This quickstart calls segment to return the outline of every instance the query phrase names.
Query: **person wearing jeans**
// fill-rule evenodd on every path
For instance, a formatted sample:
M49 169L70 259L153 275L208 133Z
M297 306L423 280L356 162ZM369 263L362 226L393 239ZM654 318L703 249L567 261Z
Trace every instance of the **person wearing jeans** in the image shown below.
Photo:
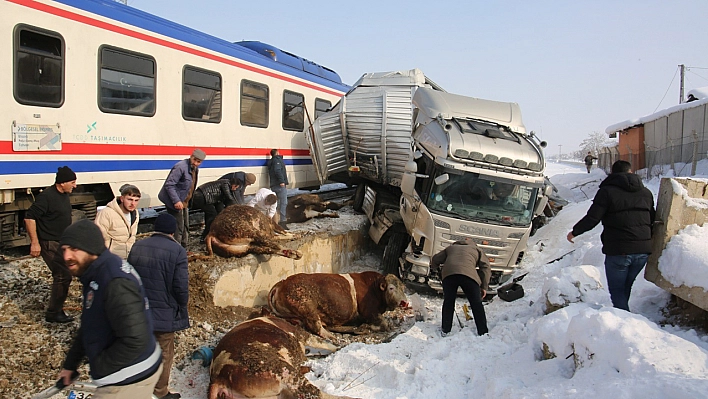
M655 220L655 212L653 194L643 185L640 177L632 173L630 162L619 160L613 164L611 173L601 184L586 215L579 221L567 235L567 239L572 243L574 238L592 229L599 223L603 223L603 232L601 236L605 258L605 268L609 292L614 307L629 311L629 299L633 283L644 266L651 251L651 243L652 227Z
M629 255L609 255L605 257L605 267L609 290L614 307L629 311L629 307L628 303L633 283L647 262L648 254L633 254Z
M270 183L270 188L276 195L278 199L278 209L280 217L279 225L286 230L289 230L286 224L287 216L286 212L287 208L287 190L288 180L284 161L282 156L277 149L273 149L270 151L271 157L267 162L267 168L269 173Z

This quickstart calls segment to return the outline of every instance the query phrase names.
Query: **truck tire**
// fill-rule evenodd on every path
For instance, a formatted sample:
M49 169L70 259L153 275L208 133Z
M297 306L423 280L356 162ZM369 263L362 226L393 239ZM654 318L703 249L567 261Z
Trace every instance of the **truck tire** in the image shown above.
M355 194L353 200L352 207L355 211L360 212L362 211L366 192L366 183L361 183L357 185Z
M399 259L408 244L408 234L393 231L391 234L383 252L383 270L385 274L393 274L400 277L399 274Z

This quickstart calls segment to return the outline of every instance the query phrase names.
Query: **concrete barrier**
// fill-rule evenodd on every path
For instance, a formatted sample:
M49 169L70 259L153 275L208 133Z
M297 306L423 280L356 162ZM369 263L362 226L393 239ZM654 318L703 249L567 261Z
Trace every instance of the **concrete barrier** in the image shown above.
M213 286L212 290L214 305L222 307L231 306L242 306L249 307L265 305L268 292L275 283L293 274L300 273L337 273L369 251L369 242L363 222L359 229L339 232L322 232L311 234L289 241L279 243L285 247L299 250L304 254L300 260L268 255L248 255L242 258L218 258L204 263L203 267L209 268L211 275L208 280Z
M704 310L708 310L708 293L701 287L675 286L663 277L658 267L658 260L670 239L685 227L694 224L702 226L708 219L708 181L704 179L678 178L662 178L658 195L656 219L661 222L654 226L652 241L652 253L649 258L645 271L645 278L670 293ZM685 265L686 268L693 265Z

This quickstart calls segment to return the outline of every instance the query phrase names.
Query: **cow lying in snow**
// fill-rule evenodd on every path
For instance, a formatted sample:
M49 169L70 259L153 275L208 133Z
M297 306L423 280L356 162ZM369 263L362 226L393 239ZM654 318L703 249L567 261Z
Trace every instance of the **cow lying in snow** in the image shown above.
M363 273L332 274L321 273L309 274L302 273L293 275L275 284L268 294L268 302L273 314L283 318L299 320L307 330L324 338L334 339L334 337L325 327L331 328L338 326L364 323L368 323L388 331L390 327L384 320L382 314L399 306L403 307L407 306L403 283L395 276L391 274L385 276L376 272L368 271Z
M335 212L324 212L328 210L337 210L351 203L351 200L341 204L329 201L323 201L319 195L315 194L299 194L288 199L286 210L287 223L301 223L313 218L331 217L336 218L340 216Z
M213 351L214 355L210 370L210 383L208 393L208 399L263 398L343 398L324 393L308 381L303 374L310 370L300 367L306 359L305 347L310 346L330 353L336 350L334 346L281 319L272 316L252 319L240 323L225 335Z
M210 256L214 253L223 257L242 257L249 253L256 254L272 254L300 260L302 254L298 251L283 248L275 242L275 232L284 233L283 228L255 208L244 205L231 205L224 209L214 220L205 241L207 251Z

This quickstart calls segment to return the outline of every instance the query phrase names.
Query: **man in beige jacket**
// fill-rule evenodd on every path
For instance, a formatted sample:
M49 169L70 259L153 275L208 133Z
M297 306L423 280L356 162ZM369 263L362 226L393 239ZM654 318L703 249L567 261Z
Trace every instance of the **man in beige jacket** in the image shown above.
M486 320L486 315L482 301L486 294L491 276L491 271L489 259L470 237L463 240L457 241L447 247L431 258L431 268L441 268L444 300L442 307L442 336L446 336L451 331L456 298L458 290L461 287L470 304L478 334L483 335L488 332Z
M140 190L135 185L125 184L120 189L120 196L111 201L96 217L95 222L102 232L105 244L110 251L123 259L127 259L129 253L136 239L139 219L139 214L137 206L141 196Z

